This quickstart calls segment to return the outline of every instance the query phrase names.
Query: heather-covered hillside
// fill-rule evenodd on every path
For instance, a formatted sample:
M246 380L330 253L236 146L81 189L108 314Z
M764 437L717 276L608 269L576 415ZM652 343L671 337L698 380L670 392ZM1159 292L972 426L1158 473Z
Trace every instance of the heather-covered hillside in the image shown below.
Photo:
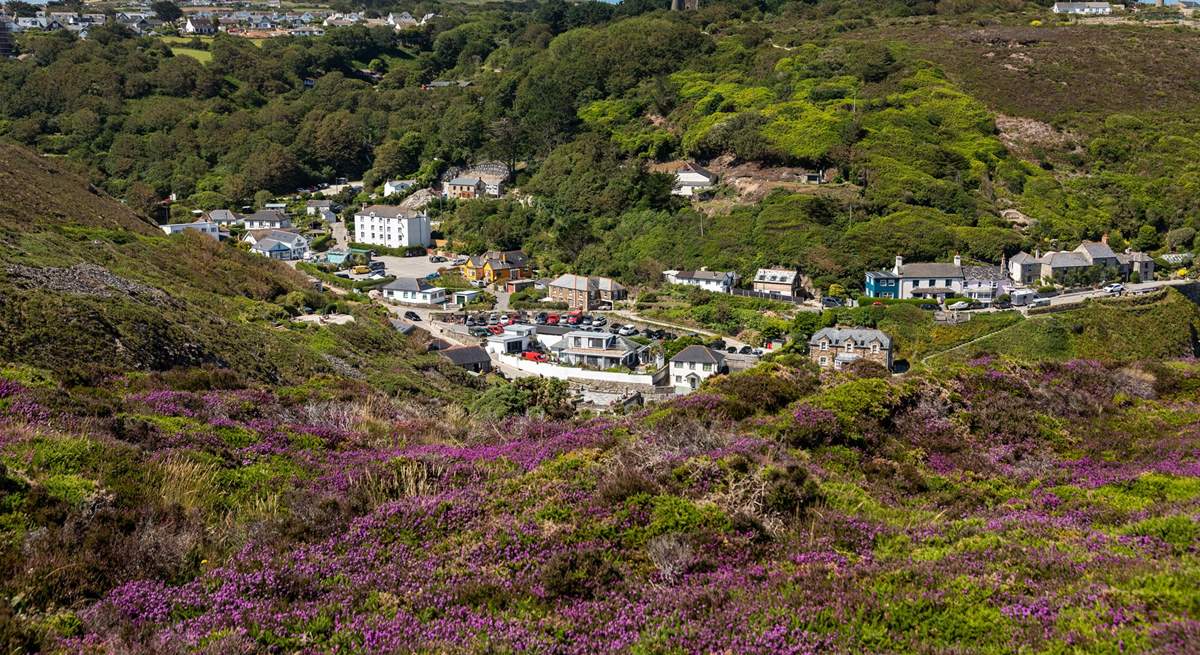
M90 392L63 394L31 380L3 385L5 488L7 635L9 646L91 652L541 652L545 653L1064 652L1191 652L1197 636L1200 469L1200 369L1193 360L1117 367L1086 360L1030 367L984 357L944 373L904 379L840 378L821 385L807 366L788 359L722 380L691 396L624 417L562 423L516 419L482 430L452 411L438 416L366 391L310 385L266 391L173 392L135 375ZM19 561L11 549L14 535L25 538Z

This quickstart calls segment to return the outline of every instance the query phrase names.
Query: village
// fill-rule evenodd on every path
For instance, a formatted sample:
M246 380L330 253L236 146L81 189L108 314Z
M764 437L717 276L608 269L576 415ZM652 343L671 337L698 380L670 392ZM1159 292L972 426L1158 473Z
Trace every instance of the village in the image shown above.
M612 278L571 272L548 276L532 254L520 249L464 253L443 236L427 208L434 202L464 202L515 195L510 168L496 161L447 170L434 184L424 188L413 180L388 180L374 190L346 181L261 204L259 209L194 211L195 221L161 225L166 234L193 230L294 267L308 275L316 285L341 294L358 293L389 308L395 329L421 338L429 350L477 376L496 372L509 378L532 376L567 380L583 402L599 408L615 408L690 393L712 376L751 368L762 358L787 348L804 353L814 365L830 371L867 364L898 375L908 367L897 360L892 336L882 330L838 324L816 330L801 344L789 343L785 335L743 337L641 315L642 301L670 289L760 299L788 308L782 315L907 301L933 313L937 322L952 324L968 320L973 312L1050 310L1092 297L1146 292L1168 282L1155 282L1155 259L1130 248L1117 253L1104 241L1084 241L1071 250L1022 252L993 264L967 261L957 255L949 262L909 262L898 252L892 268L863 271L863 291L856 296L834 289L817 289L794 263L761 268L744 278L733 270L666 269L658 283L631 288ZM673 167L674 195L691 200L708 196L722 183L716 174L690 160ZM329 197L349 192L372 200L345 207ZM352 320L349 315L300 317L321 324ZM828 182L816 174L803 183L817 185Z

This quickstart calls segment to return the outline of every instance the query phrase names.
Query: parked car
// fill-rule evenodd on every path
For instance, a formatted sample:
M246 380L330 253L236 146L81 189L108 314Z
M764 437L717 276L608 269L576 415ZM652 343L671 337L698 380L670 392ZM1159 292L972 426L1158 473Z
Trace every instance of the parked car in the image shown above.
M371 280L381 280L386 278L387 276L380 272L376 272L367 277Z
M606 325L608 321L605 317L601 316L596 316L592 321L592 325L598 326L602 326Z
M560 317L556 314L549 314L546 320L547 325L558 325L560 322Z
M504 333L503 327L497 325L493 325L488 328L490 333L494 335L499 335Z
M474 327L469 330L469 335L477 337L487 337L490 333L488 329L484 327Z
M334 276L345 279L352 279L349 273L342 271L334 272Z
M473 327L477 325L473 317L467 316L464 321L465 327Z
M353 267L352 272L355 274L362 275L370 273L371 269L365 265L360 265Z
M1031 307L1046 307L1050 305L1050 298L1035 298L1030 304Z
M923 303L919 305L920 309L927 311L935 311L939 309L939 306L935 303Z
M1120 295L1125 289L1124 285L1120 283L1113 283L1103 287L1104 291L1110 294L1116 295Z
M580 322L580 316L576 315L569 315L567 318L567 325L578 325Z
M622 336L633 336L638 334L638 330L634 326L629 325L621 327L618 331L618 334Z
M460 256L453 259L450 263L455 266L460 266L464 265L468 261L467 257Z
M954 311L966 310L970 307L970 303L966 301L959 301L947 306L947 309Z
M826 308L836 308L844 306L843 301L838 298L832 297L826 297L821 299L821 305Z
M729 346L725 349L727 353L732 354L736 354L738 351L737 347L733 346Z
M530 361L543 362L547 361L547 356L542 353L530 351L522 352L522 358Z
M1000 301L993 304L994 308L1002 310L1011 309L1013 305L1010 301Z
M754 354L754 349L748 345L744 345L737 351L741 354Z
M546 325L548 318L547 314L543 312L536 315L534 322L538 325Z
M724 350L727 346L726 342L722 339L716 339L708 344L710 348L718 350Z
M447 261L446 258L438 255L433 255L428 258L428 262L435 263L441 263Z
M985 304L981 302L977 301L971 301L968 305L968 310L979 310L985 308Z
M385 262L377 260L374 260L368 263L368 268L373 271L380 272L385 271L386 267Z
M592 317L585 315L580 317L580 324L589 326L593 324Z
M415 312L410 310L404 312L404 318L413 321L421 321L421 317Z

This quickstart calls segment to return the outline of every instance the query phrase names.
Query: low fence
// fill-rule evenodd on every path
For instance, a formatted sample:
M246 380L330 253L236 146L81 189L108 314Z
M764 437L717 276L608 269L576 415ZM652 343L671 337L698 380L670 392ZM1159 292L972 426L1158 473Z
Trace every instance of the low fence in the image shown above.
M786 295L770 293L738 288L735 288L730 291L734 295L746 297L751 297L800 305L804 302L803 298Z
M622 373L586 369L532 361L506 355L496 355L501 363L522 371L545 377L565 380L599 382L626 385L657 386L667 377L667 368L664 367L650 374Z

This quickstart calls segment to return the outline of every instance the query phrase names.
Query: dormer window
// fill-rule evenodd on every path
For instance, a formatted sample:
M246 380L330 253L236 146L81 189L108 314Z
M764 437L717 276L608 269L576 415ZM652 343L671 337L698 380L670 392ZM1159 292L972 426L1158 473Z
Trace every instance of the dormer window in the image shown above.
M846 352L853 352L854 350L854 345L852 341L848 341L845 348Z
M824 351L828 350L829 345L828 341L822 341L820 344L820 349Z

